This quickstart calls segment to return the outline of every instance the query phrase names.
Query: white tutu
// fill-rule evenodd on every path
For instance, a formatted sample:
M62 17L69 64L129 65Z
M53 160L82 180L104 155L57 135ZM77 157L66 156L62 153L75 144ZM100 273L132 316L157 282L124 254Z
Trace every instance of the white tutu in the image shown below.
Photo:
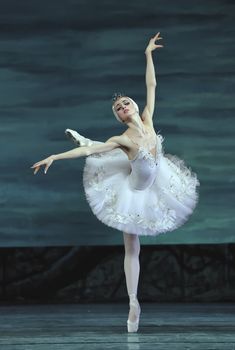
M153 181L149 187L143 190L138 190L134 189L130 182L131 166L131 162L123 151L118 148L108 152L100 153L91 155L86 158L83 174L83 182L86 198L90 206L92 211L100 221L109 226L128 233L146 236L147 235L153 236L175 230L186 222L196 206L199 198L197 188L200 184L196 174L189 168L185 165L184 161L174 155L168 154L164 154L162 144L164 140L160 134L157 134L157 144L158 148L157 157L155 161L156 169Z

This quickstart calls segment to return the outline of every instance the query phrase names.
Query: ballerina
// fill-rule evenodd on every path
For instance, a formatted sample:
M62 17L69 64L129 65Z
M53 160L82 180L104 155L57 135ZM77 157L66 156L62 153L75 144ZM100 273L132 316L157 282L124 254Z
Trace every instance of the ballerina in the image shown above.
M127 332L137 332L141 310L137 295L140 268L139 261L140 245L139 236L143 235L154 236L174 230L184 224L189 218L197 204L199 197L197 188L200 184L196 174L184 164L183 160L174 155L164 153L163 143L164 139L160 133L155 131L153 121L155 102L156 79L152 55L152 51L163 46L154 43L162 38L159 31L155 36L151 38L145 50L146 60L146 76L147 98L146 105L140 116L138 104L126 94L116 93L113 97L112 110L117 120L127 126L126 130L120 135L110 137L106 142L94 141L84 137L74 130L66 129L66 135L74 141L78 147L66 152L52 155L32 165L35 175L44 164L46 173L54 161L69 158L86 157L83 175L83 182L86 198L93 212L97 218L107 225L123 232L124 245L125 249L124 268L130 308L127 323Z

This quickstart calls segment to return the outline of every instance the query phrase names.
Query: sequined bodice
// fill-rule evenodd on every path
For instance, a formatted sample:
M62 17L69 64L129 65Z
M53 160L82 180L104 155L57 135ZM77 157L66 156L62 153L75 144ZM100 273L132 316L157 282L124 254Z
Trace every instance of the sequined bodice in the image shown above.
M155 179L157 170L158 159L157 140L156 136L155 145L155 152L156 156L154 157L152 153L146 148L142 146L139 147L136 155L134 159L130 160L131 170L129 177L129 182L133 189L139 190L143 190L152 185Z

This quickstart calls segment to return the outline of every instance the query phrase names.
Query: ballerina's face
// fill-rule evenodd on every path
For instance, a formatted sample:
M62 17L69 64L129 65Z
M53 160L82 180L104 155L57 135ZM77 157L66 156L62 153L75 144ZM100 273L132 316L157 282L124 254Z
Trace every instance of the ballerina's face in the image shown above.
M114 108L119 118L124 122L128 119L129 116L136 112L135 108L132 102L126 97L121 97L121 98L114 102Z

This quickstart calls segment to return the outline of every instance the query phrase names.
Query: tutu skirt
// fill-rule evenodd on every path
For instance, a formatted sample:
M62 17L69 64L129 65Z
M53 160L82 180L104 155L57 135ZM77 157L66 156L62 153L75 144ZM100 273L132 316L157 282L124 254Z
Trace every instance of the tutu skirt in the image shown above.
M130 161L125 153L121 149L117 148L112 151L90 155L86 159L83 174L83 182L86 198L94 215L102 222L106 225L127 233L148 236L153 236L175 230L186 222L196 206L199 198L199 194L197 188L200 184L196 174L190 168L186 166L184 161L178 157L174 155L164 153L162 145L163 139L160 134L157 135L158 143L157 169L155 179L151 186L143 190L134 190L129 182L131 170Z

